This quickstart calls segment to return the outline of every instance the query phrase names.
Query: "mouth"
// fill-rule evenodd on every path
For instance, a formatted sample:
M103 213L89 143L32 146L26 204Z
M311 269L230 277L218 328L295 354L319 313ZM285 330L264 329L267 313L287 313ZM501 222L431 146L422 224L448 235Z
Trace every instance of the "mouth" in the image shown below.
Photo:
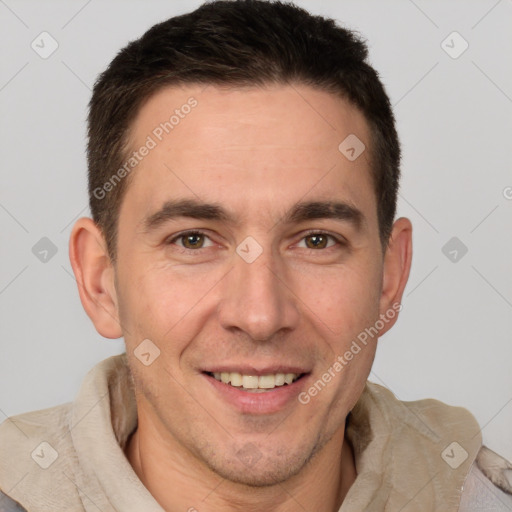
M299 402L297 397L303 389L307 387L312 373L308 366L298 366L278 363L264 367L255 363L243 363L233 364L225 363L218 366L211 366L200 370L202 376L207 384L205 391L208 395L211 390L213 400L219 400L218 405L245 415L257 415L278 413L286 409L291 415L291 408L296 407Z
M264 393L291 385L304 377L308 373L272 373L257 375L244 374L237 372L203 372L207 375L224 384L248 393Z

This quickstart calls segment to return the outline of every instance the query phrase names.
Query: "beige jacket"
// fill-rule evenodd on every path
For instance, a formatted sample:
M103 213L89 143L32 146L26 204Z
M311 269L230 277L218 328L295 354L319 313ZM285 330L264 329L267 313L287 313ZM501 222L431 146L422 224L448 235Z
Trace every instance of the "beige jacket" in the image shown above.
M126 356L122 354L106 359L95 366L87 375L74 402L10 417L0 425L0 491L0 512L22 510L30 512L159 512L163 510L135 474L123 452L127 439L138 423L135 399L129 384ZM346 434L354 449L357 477L339 512L427 512L512 511L512 487L506 477L507 467L512 468L508 461L482 447L480 428L473 416L464 408L452 407L433 399L410 402L401 402L386 388L368 381L360 399L348 417ZM508 493L502 491L485 476L475 462L482 459L484 471Z

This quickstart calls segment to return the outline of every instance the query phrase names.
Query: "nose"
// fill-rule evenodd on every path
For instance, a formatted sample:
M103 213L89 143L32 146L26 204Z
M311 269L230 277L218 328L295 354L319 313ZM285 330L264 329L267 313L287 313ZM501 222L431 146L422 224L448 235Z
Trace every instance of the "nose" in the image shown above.
M250 264L236 254L234 256L234 267L228 274L224 283L223 294L218 310L219 320L223 328L232 331L241 330L254 341L263 341L271 339L281 331L289 331L298 327L300 317L297 300L293 293L284 265L278 264L270 249L263 251L259 257Z

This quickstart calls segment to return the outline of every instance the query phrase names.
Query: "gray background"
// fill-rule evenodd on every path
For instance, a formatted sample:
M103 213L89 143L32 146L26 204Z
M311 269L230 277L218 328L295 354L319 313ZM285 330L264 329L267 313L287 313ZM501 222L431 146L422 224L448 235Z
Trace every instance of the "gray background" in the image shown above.
M479 421L485 444L512 461L512 171L512 67L512 1L313 1L296 2L315 13L327 15L362 33L369 42L372 62L381 75L394 105L403 149L403 179L398 213L411 219L415 228L413 265L399 323L381 339L370 380L389 387L401 401L431 397L470 409ZM85 138L86 107L94 80L124 44L138 37L153 24L196 7L199 1L0 1L2 64L0 71L1 133L0 244L0 421L9 415L52 406L72 400L85 373L99 360L123 351L123 340L107 340L98 335L81 306L66 249L72 224L79 216L88 215L86 187ZM30 47L45 30L58 42L58 49L45 60ZM31 250L42 237L48 237L58 251L44 263ZM455 30L470 46L456 59L464 44L460 36L450 36ZM455 246L443 246L455 236ZM469 249L463 256L462 243Z

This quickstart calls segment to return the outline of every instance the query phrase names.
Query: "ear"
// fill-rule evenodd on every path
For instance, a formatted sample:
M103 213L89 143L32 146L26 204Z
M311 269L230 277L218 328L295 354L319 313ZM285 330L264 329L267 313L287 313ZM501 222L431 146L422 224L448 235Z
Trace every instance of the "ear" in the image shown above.
M122 337L122 330L119 322L118 305L114 281L114 269L106 248L106 243L101 231L91 218L80 218L75 224L72 231L69 244L69 256L78 286L81 302L87 314L93 322L98 333L105 337L114 339Z
M382 289L380 301L380 314L385 315L388 320L380 331L378 336L381 336L391 328L395 323L398 317L399 306L409 275L412 259L412 225L409 219L402 217L395 221L387 248L384 257L383 276ZM388 312L392 309L394 313L392 317Z

